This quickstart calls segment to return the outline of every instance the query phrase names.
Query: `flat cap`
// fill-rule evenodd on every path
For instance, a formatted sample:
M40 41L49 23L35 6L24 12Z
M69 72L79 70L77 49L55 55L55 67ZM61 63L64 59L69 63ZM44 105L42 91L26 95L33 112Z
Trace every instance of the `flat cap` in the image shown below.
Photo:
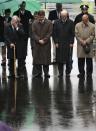
M89 6L87 5L82 5L80 6L81 10L88 10Z

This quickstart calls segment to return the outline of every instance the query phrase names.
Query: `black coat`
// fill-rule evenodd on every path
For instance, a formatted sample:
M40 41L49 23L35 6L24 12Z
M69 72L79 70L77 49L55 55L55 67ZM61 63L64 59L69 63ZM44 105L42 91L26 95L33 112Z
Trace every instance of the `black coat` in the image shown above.
M3 17L5 22L10 23L12 18L9 16L8 18L5 16Z
M58 19L57 10L53 10L49 12L49 14L48 19L52 21L53 20L54 20Z
M10 44L13 43L15 45L16 49L15 52L16 50L16 58L18 59L23 58L23 60L26 56L26 50L25 52L26 48L26 45L23 44L25 43L24 40L25 34L22 26L20 25L18 30L13 30L12 26L10 25L5 27L5 33L4 31L5 37L5 42L7 45L7 58L9 59L13 59L14 57L14 55L13 48L10 48Z
M82 17L84 14L85 13L81 13L77 15L74 21L74 23L75 25L80 22L82 21ZM95 22L94 17L90 14L88 12L89 21L94 24L95 24Z
M29 23L30 19L33 19L33 17L30 11L26 10L25 11L23 15L20 11L20 9L18 10L17 11L13 13L13 15L17 15L20 19L21 24L22 23L24 30L26 34L26 37L30 36L29 35Z
M68 19L65 23L61 21L63 20L60 19L58 20L56 20L54 24L53 31L53 37L55 44L58 43L59 45L58 49L57 47L56 50L56 61L60 63L65 63L68 58L69 54L70 44L73 44L74 42L74 24L72 20Z
M4 42L4 19L1 15L0 18L0 42Z

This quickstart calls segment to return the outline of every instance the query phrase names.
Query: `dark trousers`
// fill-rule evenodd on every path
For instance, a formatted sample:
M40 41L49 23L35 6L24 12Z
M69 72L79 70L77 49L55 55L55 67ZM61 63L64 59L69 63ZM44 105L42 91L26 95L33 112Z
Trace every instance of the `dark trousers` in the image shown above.
M63 68L64 64L62 63L58 63L58 67L59 75L61 75L62 77L63 73Z
M70 74L72 69L72 58L71 60L69 56L66 62L66 74ZM58 65L59 75L63 75L63 71L64 63L58 63Z
M33 74L34 76L41 75L42 75L42 66L43 68L44 74L47 75L49 71L49 65L43 65L35 64L37 65L33 65Z
M14 59L8 59L8 61L9 73L10 75L14 75L15 74L14 63Z
M5 62L6 64L6 45L2 46L2 63Z
M85 59L86 61L86 73L88 74L92 74L93 72L93 65L92 58L78 58L78 65L79 73L84 75L85 73L85 68L84 70L85 64Z
M25 70L25 63L24 65L25 61L24 60L26 59L18 59L18 75L21 74L23 74ZM9 59L8 61L9 73L12 75L14 75L15 71L14 66L14 59ZM16 66L16 65L15 64L15 66Z
M18 75L23 74L24 74L26 68L25 65L25 59L21 58L23 59L19 58L21 59L18 59Z

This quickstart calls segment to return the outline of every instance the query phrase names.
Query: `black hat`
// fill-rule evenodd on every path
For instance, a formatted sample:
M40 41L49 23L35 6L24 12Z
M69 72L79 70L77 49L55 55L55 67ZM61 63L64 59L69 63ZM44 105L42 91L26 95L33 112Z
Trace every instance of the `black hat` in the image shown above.
M10 13L11 13L11 9L7 8L9 9L5 9L5 14Z
M80 6L81 10L88 10L89 6L87 5L82 5Z

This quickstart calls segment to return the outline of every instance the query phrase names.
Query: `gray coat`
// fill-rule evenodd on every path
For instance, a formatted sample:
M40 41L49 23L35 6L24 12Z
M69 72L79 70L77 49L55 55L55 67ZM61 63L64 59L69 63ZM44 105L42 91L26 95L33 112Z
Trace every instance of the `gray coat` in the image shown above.
M43 64L47 65L51 63L51 44L50 37L52 33L52 24L50 20L45 19L44 22L43 24L42 22L42 24L37 21L39 20L36 20L33 22L32 29L33 34L35 41L33 53L33 64ZM44 39L45 43L46 44L42 45L39 43L39 40L42 40L40 39Z
M92 58L93 56L93 40L95 36L95 25L89 22L88 23L87 27L84 27L86 26L82 23L84 22L79 22L81 23L76 24L75 29L75 33L77 41L77 57L79 58L83 58L87 57L88 58ZM86 43L89 44L90 44L90 48L91 50L89 54L86 54L83 49L83 45L82 47L80 40L82 39L82 40L86 40Z

